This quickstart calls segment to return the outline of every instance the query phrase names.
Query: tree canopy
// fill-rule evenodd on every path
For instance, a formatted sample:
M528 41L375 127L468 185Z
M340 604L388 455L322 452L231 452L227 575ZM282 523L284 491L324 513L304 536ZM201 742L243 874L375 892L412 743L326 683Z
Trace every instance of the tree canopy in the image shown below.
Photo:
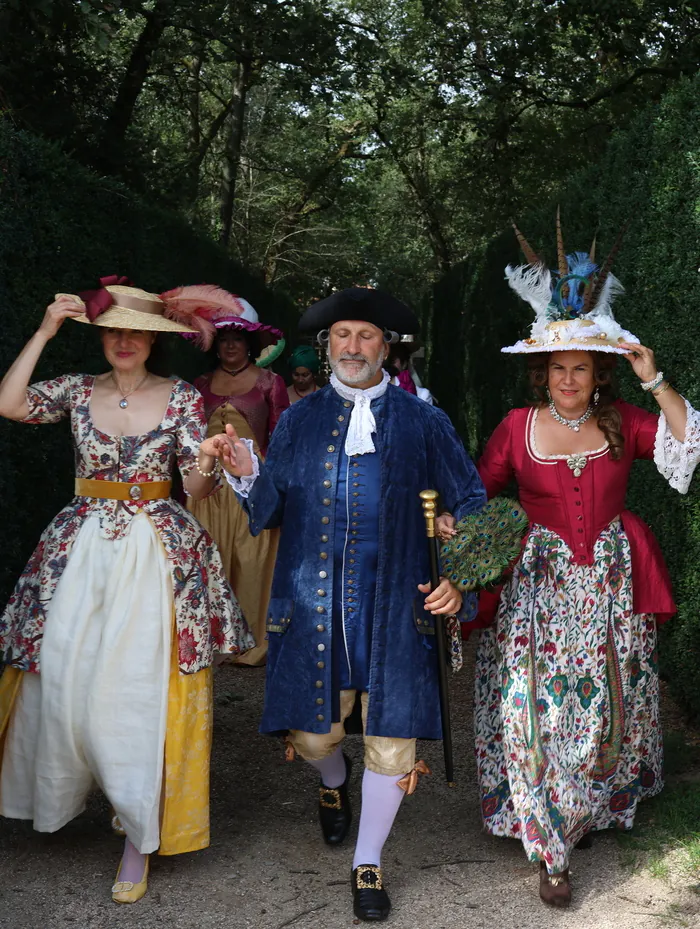
M557 192L573 172L600 158L614 129L625 126L643 104L659 98L679 76L696 73L700 60L700 3L651 0L430 0L200 0L6 0L0 9L0 108L5 119L60 143L75 158L182 212L270 285L287 289L301 304L335 286L372 282L411 298L498 232L514 217Z

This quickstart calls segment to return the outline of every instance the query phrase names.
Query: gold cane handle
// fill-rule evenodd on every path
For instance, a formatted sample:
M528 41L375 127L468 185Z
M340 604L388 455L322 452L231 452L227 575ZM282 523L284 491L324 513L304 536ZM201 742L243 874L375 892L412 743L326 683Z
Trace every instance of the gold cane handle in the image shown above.
M437 491L429 489L421 491L419 495L421 499L423 512L426 524L426 534L428 538L435 538L435 522L437 515L437 511L439 495Z

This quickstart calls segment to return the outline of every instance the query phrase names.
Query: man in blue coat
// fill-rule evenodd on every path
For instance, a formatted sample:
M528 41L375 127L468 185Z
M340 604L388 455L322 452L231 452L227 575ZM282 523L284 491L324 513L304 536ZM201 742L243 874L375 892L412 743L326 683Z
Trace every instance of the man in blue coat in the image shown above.
M382 851L405 791L399 784L415 768L416 739L442 738L433 614L455 615L461 608L461 595L446 579L430 594L428 550L419 492L427 488L439 490L442 506L458 519L484 505L485 494L476 470L446 415L392 384L381 367L397 332L416 333L419 323L405 305L380 291L352 287L315 304L302 317L300 329L315 332L328 349L332 383L284 411L273 436L265 463L259 464L250 444L239 440L230 426L221 441L221 456L230 481L248 511L251 533L278 526L282 529L267 621L269 643L265 704L260 729L266 733L286 732L291 746L320 772L320 818L325 841L336 845L346 837L351 818L347 787L351 767L340 746L357 697L361 703L365 748L361 817L352 875L355 916L363 920L385 920L391 907L380 869Z

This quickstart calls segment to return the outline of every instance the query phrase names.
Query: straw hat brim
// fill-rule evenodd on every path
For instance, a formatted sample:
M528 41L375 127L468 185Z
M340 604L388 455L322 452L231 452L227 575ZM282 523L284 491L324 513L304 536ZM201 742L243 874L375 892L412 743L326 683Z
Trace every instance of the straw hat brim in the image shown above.
M108 328L185 333L197 333L198 331L160 315L142 312L132 309L113 305L91 322L86 315L71 317L74 321L91 325Z

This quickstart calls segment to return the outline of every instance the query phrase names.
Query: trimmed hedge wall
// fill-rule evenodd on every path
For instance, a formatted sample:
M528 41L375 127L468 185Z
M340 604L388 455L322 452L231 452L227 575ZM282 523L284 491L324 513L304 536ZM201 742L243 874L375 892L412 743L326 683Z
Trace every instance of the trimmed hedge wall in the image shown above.
M655 351L659 366L694 406L700 407L699 313L700 217L700 79L680 83L661 103L639 114L630 129L613 138L603 162L572 178L559 193L566 250L587 249L596 228L598 232L597 256L605 257L624 221L632 220L613 270L626 287L627 295L616 302L616 314L621 323ZM457 426L473 454L477 454L500 419L513 405L523 405L526 398L523 360L498 352L526 332L532 320L532 310L517 299L504 281L504 265L524 261L510 229L439 282L432 293L432 336L429 385ZM660 541L672 574L679 613L664 629L661 639L662 671L676 695L696 716L700 716L700 473L686 498L669 489L650 461L635 464L627 505L650 523ZM533 247L556 268L555 222L557 199L547 198L541 209L518 218L518 225ZM641 391L624 358L619 363L622 396L655 412L659 407Z
M2 340L0 344L0 374L5 372L36 327L55 292L74 292L96 286L101 274L123 273L144 289L157 292L185 283L216 283L249 299L264 320L288 329L299 316L290 300L274 294L228 258L224 250L179 217L149 205L119 183L88 172L47 141L14 130L9 123L0 121L0 310L2 314ZM31 426L0 420L0 499L2 508L0 523L0 601L3 605L47 522L71 499L74 469L67 425ZM106 369L98 338L92 328L66 321L56 338L50 342L35 373L35 380L75 371L96 373ZM207 365L202 354L177 336L169 336L174 371L190 380Z

